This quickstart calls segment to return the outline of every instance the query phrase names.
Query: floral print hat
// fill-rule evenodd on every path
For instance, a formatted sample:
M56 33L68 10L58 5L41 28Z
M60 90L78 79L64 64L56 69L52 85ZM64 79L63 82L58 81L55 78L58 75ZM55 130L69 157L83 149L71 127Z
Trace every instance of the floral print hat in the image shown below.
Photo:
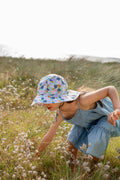
M32 102L31 106L35 104L39 104L43 103L44 104L59 103L63 102L72 101L76 99L80 94L80 92L75 91L71 90L67 90L68 86L67 82L66 81L62 76L55 74L49 74L41 79L38 85L37 91L37 95L33 101L33 104Z

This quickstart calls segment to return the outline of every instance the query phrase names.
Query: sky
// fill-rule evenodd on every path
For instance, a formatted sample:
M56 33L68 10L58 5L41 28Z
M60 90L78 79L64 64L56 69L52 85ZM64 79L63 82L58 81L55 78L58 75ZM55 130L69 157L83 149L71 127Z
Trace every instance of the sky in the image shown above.
M0 44L7 45L16 49L21 52L27 57L54 58L61 58L73 55L85 55L90 56L111 57L120 58L120 19L119 0L0 0Z

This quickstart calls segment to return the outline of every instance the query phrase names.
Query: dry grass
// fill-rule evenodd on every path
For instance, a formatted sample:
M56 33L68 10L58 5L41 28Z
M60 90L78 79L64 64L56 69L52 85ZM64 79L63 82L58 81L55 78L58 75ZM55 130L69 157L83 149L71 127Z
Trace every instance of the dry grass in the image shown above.
M77 89L80 91L91 91L107 85L115 85L120 95L120 85L119 81L120 73L119 69L120 65L117 63L111 63L103 64L84 61L74 62L64 62L37 60L31 60L7 58L0 58L0 74L2 78L0 80L0 142L0 179L4 180L8 179L13 180L13 179L22 180L43 180L47 179L54 180L89 180L93 179L98 180L107 179L112 180L116 180L120 179L120 161L118 158L119 154L115 149L120 147L120 139L119 137L111 139L107 150L105 154L105 159L91 166L89 159L80 152L79 152L77 160L77 169L76 174L73 173L69 162L70 155L68 154L67 139L67 135L71 127L71 125L65 122L62 122L52 142L38 159L33 162L32 159L37 149L42 137L44 136L55 118L55 113L50 113L40 106L36 107L29 107L36 94L36 90L39 79L44 75L51 73L56 73L65 77L69 84L69 89Z

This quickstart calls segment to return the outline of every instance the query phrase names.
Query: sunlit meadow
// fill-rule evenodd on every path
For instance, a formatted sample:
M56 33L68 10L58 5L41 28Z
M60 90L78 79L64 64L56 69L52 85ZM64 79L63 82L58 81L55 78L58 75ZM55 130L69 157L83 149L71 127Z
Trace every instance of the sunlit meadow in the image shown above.
M70 89L88 90L91 90L103 87L107 85L115 85L120 96L120 63L105 63L105 64L93 62L89 62L84 60L74 61L74 59L68 59L62 62L53 60L26 59L22 58L0 57L0 180L12 179L21 180L93 180L91 179L99 180L109 179L110 180L120 180L120 137L110 139L109 145L105 154L98 163L91 164L90 158L79 152L77 158L74 162L76 165L76 172L73 174L72 165L70 161L71 154L68 153L67 135L72 126L66 122L62 122L56 133L56 135L53 140L43 153L33 162L33 158L42 138L52 124L55 118L56 112L50 112L41 106L36 106L32 107L30 106L36 94L37 85L41 77L50 73L55 73L64 76L68 83ZM83 144L83 149L86 148Z

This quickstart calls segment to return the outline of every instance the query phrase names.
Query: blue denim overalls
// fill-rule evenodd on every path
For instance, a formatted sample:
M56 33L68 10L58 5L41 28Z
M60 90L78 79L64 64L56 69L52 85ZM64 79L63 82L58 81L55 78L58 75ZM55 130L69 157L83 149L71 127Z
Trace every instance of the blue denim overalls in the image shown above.
M69 123L73 124L71 130L68 135L68 140L78 149L87 154L90 154L96 157L100 158L104 153L107 148L109 140L112 137L120 136L120 120L116 120L116 126L111 125L107 120L107 117L109 113L113 111L113 105L111 100L107 97L103 99L102 98L103 108L100 104L100 101L97 102L97 106L95 109L85 110L81 110L80 108L79 101L79 97L77 100L78 106L79 108L76 113L72 119L68 120L64 118L59 108L59 110L63 118L63 120L67 121ZM84 144L86 144L87 149L85 150L80 149L80 147ZM90 142L91 146L87 146Z

